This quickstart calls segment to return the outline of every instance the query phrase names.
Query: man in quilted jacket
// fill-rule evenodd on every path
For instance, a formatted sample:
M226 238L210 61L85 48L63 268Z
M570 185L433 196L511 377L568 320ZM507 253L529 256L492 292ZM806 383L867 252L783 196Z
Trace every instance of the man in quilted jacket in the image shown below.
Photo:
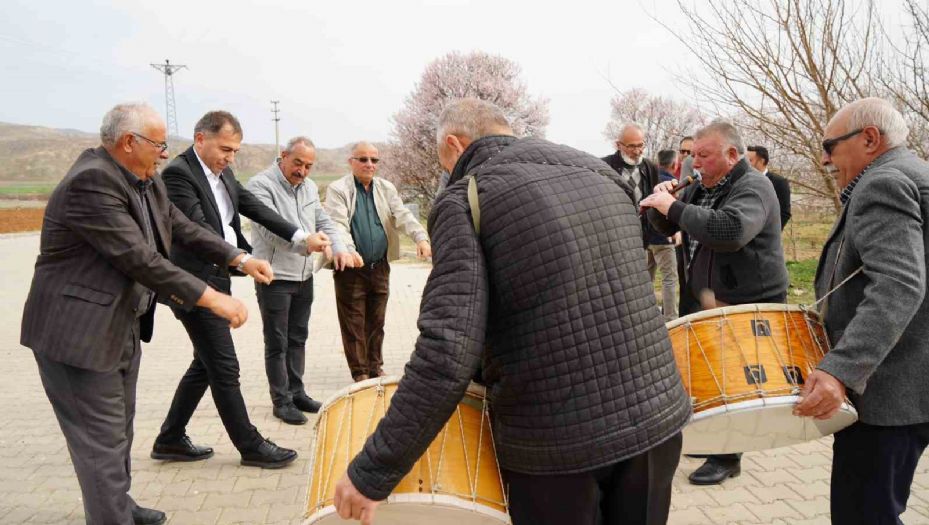
M437 137L440 164L451 174L447 189L437 198L429 222L434 248L434 267L424 291L419 320L420 337L386 415L336 487L335 506L341 517L372 523L377 502L386 498L446 423L478 369L492 406L492 426L499 465L508 490L513 524L618 523L663 524L668 518L672 478L681 452L681 429L690 416L690 402L684 391L641 253L641 226L627 186L609 166L588 154L536 138L516 139L499 107L473 98L450 102L439 119ZM479 192L480 222L473 222L467 195L470 178L474 176Z

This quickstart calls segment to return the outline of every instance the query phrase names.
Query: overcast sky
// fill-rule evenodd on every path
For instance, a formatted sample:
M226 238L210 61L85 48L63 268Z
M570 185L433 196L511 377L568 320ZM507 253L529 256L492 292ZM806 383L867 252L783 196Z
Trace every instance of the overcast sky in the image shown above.
M270 100L280 100L282 141L295 134L307 134L321 147L337 147L356 140L388 140L392 126L390 118L413 89L427 63L449 52L480 50L504 56L520 64L531 95L550 98L549 139L602 155L613 150L601 133L609 117L609 100L615 92L604 77L621 90L637 87L685 100L688 95L675 85L673 73L688 62L686 48L649 17L650 12L676 28L683 23L672 0L632 0L551 2L438 0L432 1L212 1L2 0L0 12L0 121L96 131L103 113L119 100L146 100L164 112L164 78L148 64L166 60L190 67L176 74L175 85L180 135L190 137L195 120L209 109L227 109L243 122L246 142L275 142Z

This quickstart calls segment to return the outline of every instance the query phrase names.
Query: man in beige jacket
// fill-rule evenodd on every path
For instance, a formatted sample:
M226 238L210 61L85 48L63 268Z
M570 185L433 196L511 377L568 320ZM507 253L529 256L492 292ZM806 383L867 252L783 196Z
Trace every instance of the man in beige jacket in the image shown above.
M334 222L350 252L355 255L355 267L333 272L334 277L337 308L346 359L353 379L359 381L383 375L382 345L384 334L383 328L389 291L389 262L399 258L399 235L401 231L413 239L417 247L417 255L421 258L431 257L431 249L426 231L402 201L395 186L391 182L375 176L380 158L376 146L366 142L356 143L348 160L352 173L328 185L324 208Z

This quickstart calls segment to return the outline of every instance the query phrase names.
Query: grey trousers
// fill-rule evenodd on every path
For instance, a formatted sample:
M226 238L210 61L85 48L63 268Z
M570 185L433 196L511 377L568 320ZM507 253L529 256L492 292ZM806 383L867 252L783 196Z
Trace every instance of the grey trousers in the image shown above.
M660 270L662 281L662 310L666 322L676 319L678 315L677 301L678 276L676 262L675 249L673 245L649 245L647 249L647 265L652 281L654 281L656 270Z
M48 359L35 352L41 380L65 438L82 493L86 523L96 525L125 525L133 523L131 512L136 505L128 494L131 482L130 467L130 455L133 436L133 421L135 413L136 389L141 354L137 324L125 346L122 359L114 371L98 372L74 367Z

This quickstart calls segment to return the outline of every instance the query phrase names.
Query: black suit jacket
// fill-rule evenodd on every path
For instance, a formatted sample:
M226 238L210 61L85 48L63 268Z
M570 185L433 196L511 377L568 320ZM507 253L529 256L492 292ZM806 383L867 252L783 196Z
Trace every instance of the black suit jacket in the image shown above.
M660 181L659 169L654 163L647 159L643 159L639 166L640 179L639 180L639 187L643 199L647 196L651 194ZM625 164L620 153L621 152L617 152L601 159L617 172L621 174ZM647 245L650 235L655 233L646 217L644 213L639 216L642 229L643 244Z
M223 238L223 228L218 207L206 176L193 148L191 147L171 161L163 171L162 176L167 187L169 198L187 217ZM240 213L266 228L273 233L289 241L298 228L284 219L276 212L262 203L236 180L231 169L227 168L220 176L231 199L233 207L232 227L236 235L238 247L249 252L253 249L243 235L241 229ZM172 252L172 261L182 268L205 280L216 274L217 266L204 258L198 252L181 249Z
M774 187L778 202L780 207L781 228L782 231L791 217L791 194L789 182L786 178L774 173L768 171L766 175Z
M100 147L84 151L52 194L46 209L42 228L40 250L30 291L24 308L21 331L21 344L50 359L83 369L108 372L118 365L136 318L141 317L141 340L149 341L152 333L154 307L143 314L138 311L145 288L153 290L160 300L182 309L192 309L207 285L171 263L167 258L177 246L193 251L218 264L227 264L240 252L188 219L169 201L164 183L157 175L148 192L156 243L155 247L148 244L144 235L142 210L137 188L131 186L124 173L104 148Z

